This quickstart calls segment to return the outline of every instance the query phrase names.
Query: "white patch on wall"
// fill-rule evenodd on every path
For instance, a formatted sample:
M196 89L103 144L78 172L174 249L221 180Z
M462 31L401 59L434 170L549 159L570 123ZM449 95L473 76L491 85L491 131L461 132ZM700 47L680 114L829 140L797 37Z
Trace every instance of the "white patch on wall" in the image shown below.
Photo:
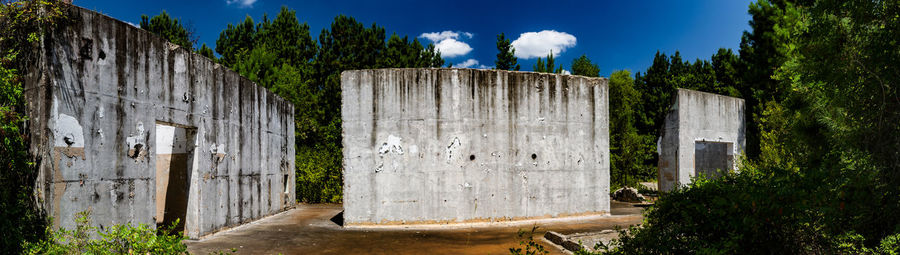
M402 139L393 135L389 135L386 142L382 144L381 148L379 149L379 153L382 154L391 153L395 153L401 155L404 153L402 147L401 141Z
M447 162L449 163L453 157L453 151L460 147L461 145L461 143L458 137L454 137L453 141L451 143L447 148L445 152L446 152L447 156Z
M144 131L145 133L144 127L142 122L138 122L136 126L136 134L131 136L126 137L126 143L129 149L130 148L135 148L135 145L141 144L142 145L145 143L144 138Z
M175 60L174 68L176 73L184 73L186 70L186 68L184 60L184 56L180 56L182 57L176 57Z
M84 147L84 139L83 128L75 117L65 114L58 113L59 101L54 97L53 103L52 114L54 122L53 132L55 141L54 142L54 147Z
M57 147L84 147L84 136L82 127L74 117L64 114L57 114L55 118L56 125L54 129L54 134L55 140L54 145Z
M217 146L216 144L212 144L211 146L210 144L210 153L213 154L227 154L226 152L226 148L225 144L220 144ZM158 141L160 140L158 139L157 139Z

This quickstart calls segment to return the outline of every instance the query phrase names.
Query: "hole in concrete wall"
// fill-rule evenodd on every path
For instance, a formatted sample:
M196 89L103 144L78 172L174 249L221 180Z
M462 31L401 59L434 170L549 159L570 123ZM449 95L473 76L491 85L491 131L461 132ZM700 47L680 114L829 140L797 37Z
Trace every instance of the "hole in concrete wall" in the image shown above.
M717 142L695 141L694 164L695 173L704 175L710 178L718 177L722 174L718 170L727 171L732 170L733 164L733 156L731 152L733 144L724 142Z
M536 160L537 156L536 154L531 154L531 159Z
M475 155L470 155L469 159L471 160L469 161L474 161L475 159Z
M192 171L193 154L196 141L196 128L157 122L156 128L156 219L158 228L171 226L177 219L179 223L174 230L183 232L189 199L190 181L190 175Z
M136 158L141 154L143 146L143 144L138 143L134 145L128 156L132 158Z

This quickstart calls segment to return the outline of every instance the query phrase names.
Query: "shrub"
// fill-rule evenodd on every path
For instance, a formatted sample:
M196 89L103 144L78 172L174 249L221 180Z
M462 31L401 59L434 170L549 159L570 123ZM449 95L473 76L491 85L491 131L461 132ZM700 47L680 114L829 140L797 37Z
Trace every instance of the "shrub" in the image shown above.
M22 242L43 239L44 227L47 223L45 215L38 207L39 201L35 200L33 187L36 177L36 167L37 163L29 152L30 146L30 134L26 112L27 104L25 98L24 80L21 74L28 73L27 67L39 54L33 53L40 42L42 31L51 26L63 25L64 21L65 5L52 1L25 1L11 2L0 0L0 170L0 220L0 253L16 253L20 251Z
M335 145L326 146L320 145L313 147L297 147L296 173L297 179L296 185L297 199L300 201L313 203L328 202L342 202L342 150Z
M24 254L187 254L187 247L181 242L186 238L180 233L173 232L177 222L159 232L143 224L132 226L131 224L115 225L109 228L101 229L91 226L89 210L77 214L75 219L76 227L71 230L61 228L55 232L47 227L47 234L49 238L33 243L26 242Z

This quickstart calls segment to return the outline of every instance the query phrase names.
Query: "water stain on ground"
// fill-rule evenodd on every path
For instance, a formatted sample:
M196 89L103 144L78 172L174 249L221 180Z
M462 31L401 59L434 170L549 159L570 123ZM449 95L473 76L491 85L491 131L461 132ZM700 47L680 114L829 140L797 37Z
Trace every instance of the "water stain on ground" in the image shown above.
M521 247L517 233L521 230L531 230L532 225L519 225L499 224L495 227L434 228L430 229L374 228L345 228L339 225L341 221L342 204L300 204L294 209L256 222L214 235L198 241L185 241L191 254L206 254L217 251L230 252L231 248L237 249L237 254L437 254L509 254L509 248ZM631 204L612 201L612 216L606 217L537 223L538 228L533 237L553 254L563 254L548 242L541 238L547 231L554 231L565 234L592 232L638 224L641 222L641 207L636 207Z

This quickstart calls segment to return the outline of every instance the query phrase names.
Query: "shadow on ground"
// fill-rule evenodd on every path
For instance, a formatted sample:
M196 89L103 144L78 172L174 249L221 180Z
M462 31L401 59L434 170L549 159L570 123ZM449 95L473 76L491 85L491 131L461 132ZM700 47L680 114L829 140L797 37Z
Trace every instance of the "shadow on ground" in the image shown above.
M194 254L206 254L216 251L228 251L232 248L237 248L237 254L437 254L509 254L508 248L519 247L518 230L531 230L531 225L521 226L476 227L445 229L375 229L343 228L342 204L301 204L292 210L196 241L186 241L190 252ZM553 254L562 254L555 248L541 238L548 230L564 234L593 232L641 223L642 218L640 214L643 209L632 204L613 201L612 206L612 216L587 220L574 220L562 222L537 223L538 228L533 237L538 240Z

